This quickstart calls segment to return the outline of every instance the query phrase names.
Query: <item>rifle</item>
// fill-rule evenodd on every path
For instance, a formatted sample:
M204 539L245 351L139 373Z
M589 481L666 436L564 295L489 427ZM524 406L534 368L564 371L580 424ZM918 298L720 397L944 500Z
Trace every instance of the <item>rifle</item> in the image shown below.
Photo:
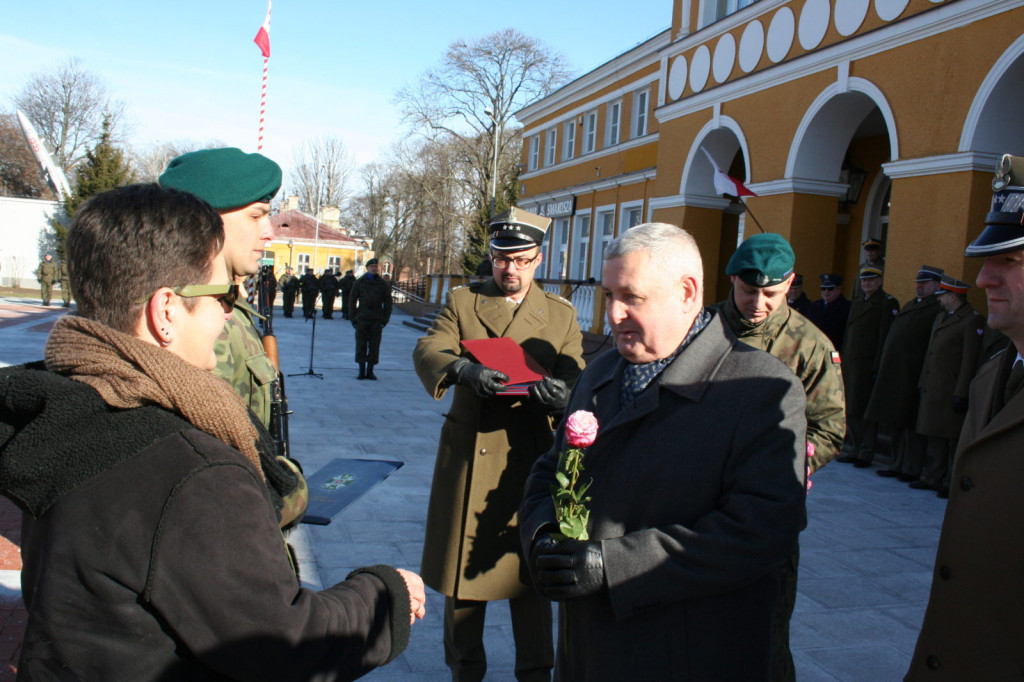
M270 277L272 266L266 265L261 267L257 283L257 308L262 318L261 323L263 327L262 343L265 352L277 371L277 377L270 385L270 420L268 429L277 449L276 454L290 459L288 420L289 413L284 384L284 377L280 370L280 365L277 340L273 332L273 308L271 304L273 293Z

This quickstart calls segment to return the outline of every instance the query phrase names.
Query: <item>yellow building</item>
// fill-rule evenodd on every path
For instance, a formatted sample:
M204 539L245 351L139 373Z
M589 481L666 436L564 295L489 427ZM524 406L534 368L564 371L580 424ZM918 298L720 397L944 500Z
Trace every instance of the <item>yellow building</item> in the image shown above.
M329 268L341 273L349 269L361 271L366 261L373 257L371 240L355 238L334 227L292 208L270 216L276 236L264 253L264 257L272 261L276 276L283 274L285 266L292 266L298 275L304 273L306 267L312 267L317 275Z
M1000 153L1024 154L1024 0L673 0L670 28L516 114L525 129L520 205L554 219L541 277L599 278L603 245L634 223L653 220L680 225L694 234L704 255L707 301L722 300L729 290L723 270L741 235L759 231L753 220L791 240L810 290L819 273L843 274L849 297L864 238L879 237L885 242L887 289L903 302L913 295L913 278L922 263L942 267L952 276L973 282L981 262L963 257L963 249L980 231L991 196L992 173ZM749 212L715 192L712 161L759 195L746 198Z

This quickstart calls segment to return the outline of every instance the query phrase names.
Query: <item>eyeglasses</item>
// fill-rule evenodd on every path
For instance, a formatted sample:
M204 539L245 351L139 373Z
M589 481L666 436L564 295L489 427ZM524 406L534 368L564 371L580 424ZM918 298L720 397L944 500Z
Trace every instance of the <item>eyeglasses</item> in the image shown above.
M207 285L181 285L169 288L176 294L184 298L192 298L202 296L216 296L216 300L220 302L225 312L231 312L239 296L239 287L235 284L209 284ZM136 301L138 303L146 303L152 295Z
M540 252L532 258L522 256L512 258L501 256L491 255L490 259L493 265L500 268L504 268L514 263L516 269L522 270L527 268L539 258Z

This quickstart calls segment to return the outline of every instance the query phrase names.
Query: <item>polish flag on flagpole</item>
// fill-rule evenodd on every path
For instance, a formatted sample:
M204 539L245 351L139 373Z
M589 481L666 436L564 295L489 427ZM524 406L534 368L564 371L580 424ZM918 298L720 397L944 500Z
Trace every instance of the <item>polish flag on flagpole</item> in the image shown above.
M264 58L270 58L270 40L271 2L272 1L268 0L268 9L264 21L254 39L255 44L259 47Z
M748 188L739 180L733 178L721 170L709 153L701 146L701 150L706 155L714 170L714 175L713 180L716 193L738 197L749 196L759 196Z

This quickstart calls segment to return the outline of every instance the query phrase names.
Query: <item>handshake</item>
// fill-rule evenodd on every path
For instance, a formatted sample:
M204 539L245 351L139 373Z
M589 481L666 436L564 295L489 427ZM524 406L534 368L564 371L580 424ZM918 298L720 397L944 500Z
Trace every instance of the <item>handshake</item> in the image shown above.
M465 357L459 357L448 369L448 378L453 383L471 388L480 398L489 398L502 390L509 379L508 375L475 362ZM529 387L529 397L552 412L563 411L568 401L569 391L568 386L564 381L551 377L545 378Z
M529 558L529 570L535 588L545 597L554 601L564 601L596 594L606 586L601 542L592 540L584 541L569 539L557 540L546 534L534 541Z

